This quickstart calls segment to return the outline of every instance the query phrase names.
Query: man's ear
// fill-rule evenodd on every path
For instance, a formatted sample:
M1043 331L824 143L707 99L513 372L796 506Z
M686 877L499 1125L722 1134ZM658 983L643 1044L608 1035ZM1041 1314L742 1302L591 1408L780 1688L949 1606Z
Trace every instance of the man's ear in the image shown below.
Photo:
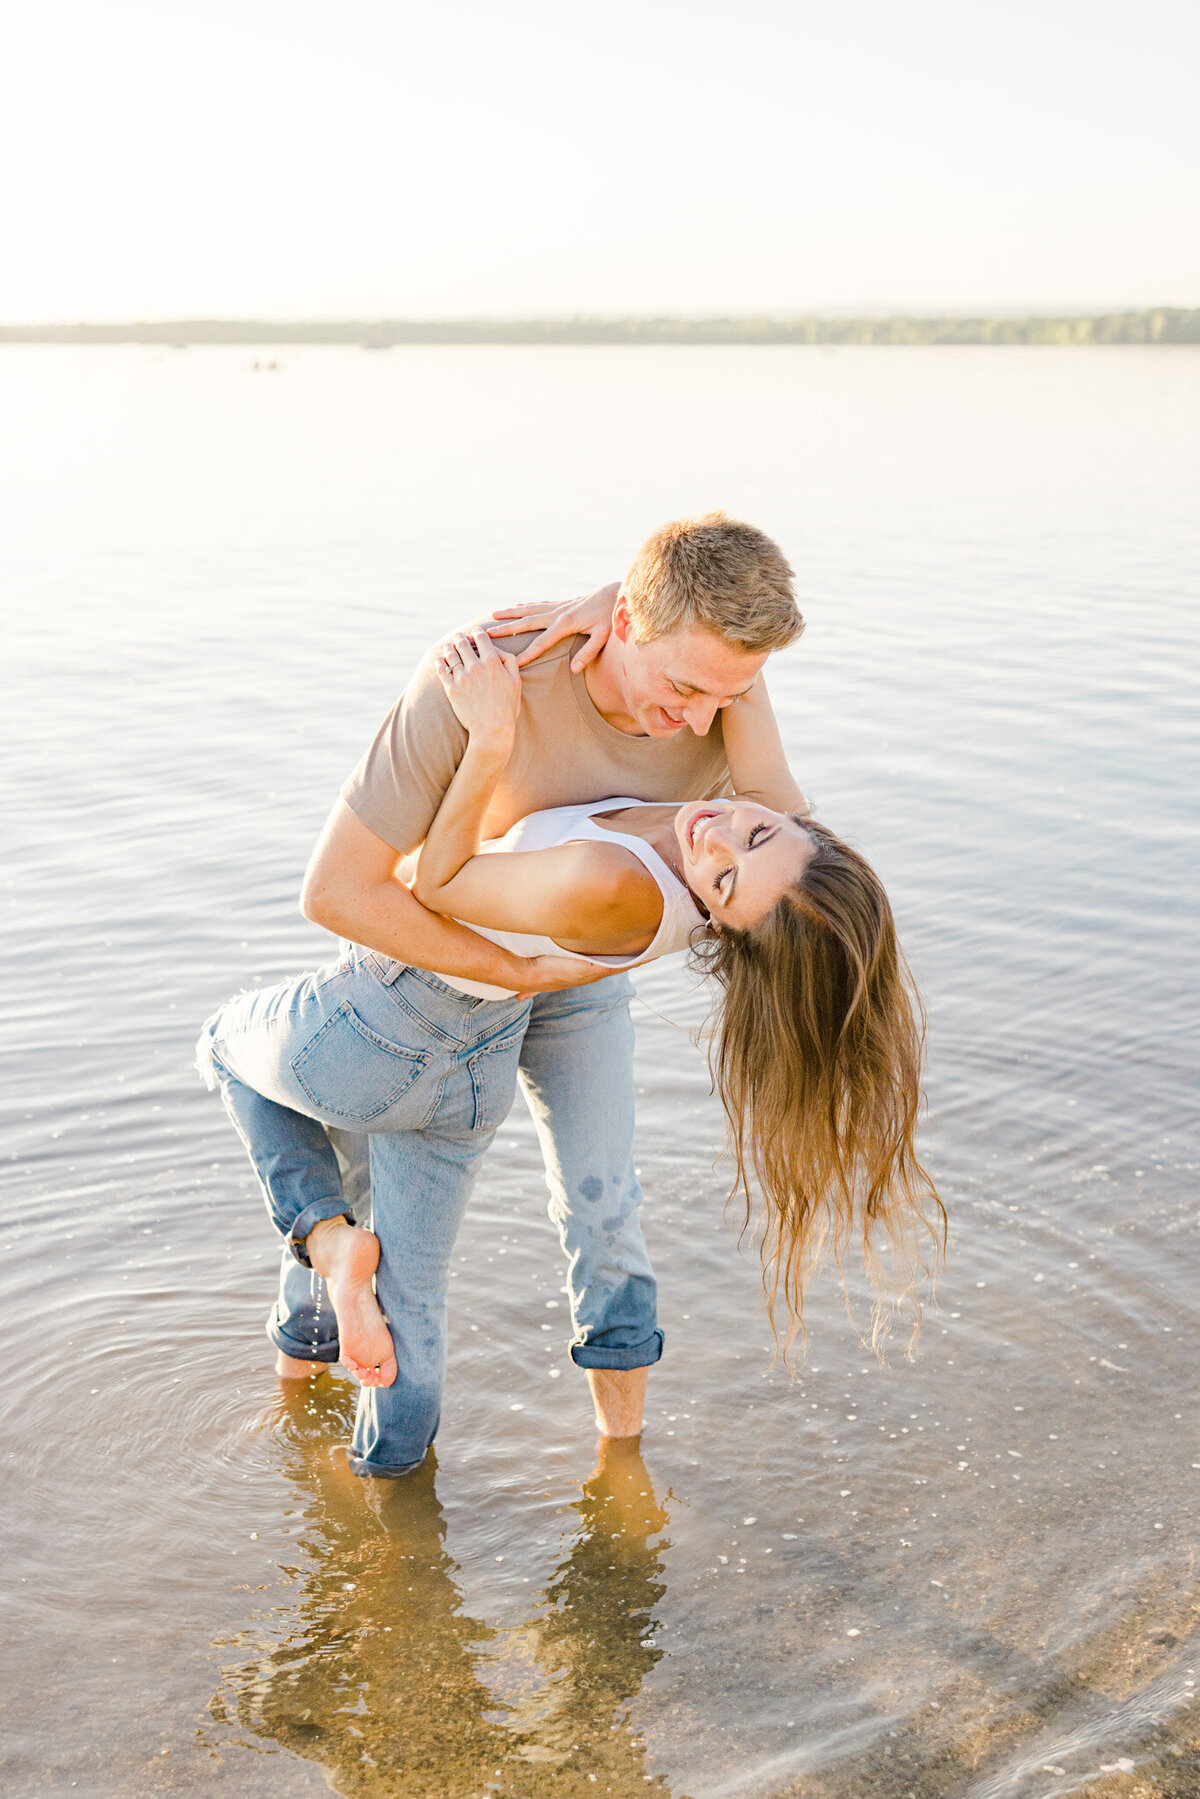
M622 644L637 642L626 594L622 588L614 605L612 616L612 632Z

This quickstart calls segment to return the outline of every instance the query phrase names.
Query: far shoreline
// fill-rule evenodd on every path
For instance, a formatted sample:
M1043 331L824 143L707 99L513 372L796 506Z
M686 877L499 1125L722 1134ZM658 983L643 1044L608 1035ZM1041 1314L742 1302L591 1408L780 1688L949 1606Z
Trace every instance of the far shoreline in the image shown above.
M300 321L189 319L119 323L0 324L0 344L134 345L176 348L215 346L266 348L306 345L337 345L379 350L412 345L576 346L586 345L779 346L858 346L913 347L985 345L1110 346L1200 345L1200 309L1162 307L1140 311L1065 316L963 317L952 315L869 317L648 317L505 320L384 320Z

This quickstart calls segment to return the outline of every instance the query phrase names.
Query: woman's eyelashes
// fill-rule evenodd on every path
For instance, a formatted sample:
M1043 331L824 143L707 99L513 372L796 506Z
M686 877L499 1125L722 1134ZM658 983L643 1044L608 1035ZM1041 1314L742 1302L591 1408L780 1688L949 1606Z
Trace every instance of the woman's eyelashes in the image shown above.
M715 893L722 895L725 881L735 873L735 869L731 866L721 870L713 882ZM770 827L764 823L760 822L753 827L749 833L746 846L748 850L753 848L761 833L769 832Z

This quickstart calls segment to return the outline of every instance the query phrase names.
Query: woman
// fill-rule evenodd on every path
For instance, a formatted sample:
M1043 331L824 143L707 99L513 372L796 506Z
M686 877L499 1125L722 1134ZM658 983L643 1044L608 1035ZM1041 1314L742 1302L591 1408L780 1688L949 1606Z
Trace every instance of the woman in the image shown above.
M532 814L496 843L481 843L482 818L511 751L522 691L517 663L483 636L457 635L444 646L438 672L450 704L468 734L466 752L425 841L412 888L419 901L524 954L578 955L583 979L692 946L719 986L712 1059L746 1207L755 1175L766 1203L762 1254L770 1308L782 1293L790 1341L799 1326L805 1281L826 1240L839 1256L857 1227L872 1271L880 1232L899 1250L905 1292L914 1284L926 1204L940 1205L914 1151L922 1047L919 1017L883 890L863 859L802 813L774 731L757 731L753 705L728 708L723 733L737 799L674 806L615 799ZM476 1163L510 1104L528 1005L520 996L458 980L426 980L436 992L421 1012L389 1006L384 989L397 965L370 984L372 1012L339 996L356 969L352 960L272 990L235 999L204 1027L198 1061L210 1084L218 1084L263 1182L270 1210L297 1254L327 1276L344 1363L363 1385L351 1464L361 1473L400 1472L417 1465L436 1429L445 1354L445 1297L451 1249ZM335 1215L336 1170L328 1133L372 1131L373 1154L390 1157L390 1188L405 1194L411 1265L393 1269L373 1236ZM422 1193L404 1181L404 1138L434 1122L445 1144L444 1185ZM308 1130L306 1167L326 1163L322 1191L274 1205L294 1174L291 1131Z
M460 633L447 644L439 672L447 698L469 733L468 751L421 855L413 890L422 903L517 948L499 927L510 923L547 932L541 951L565 950L625 967L680 946L668 888L662 900L640 847L646 844L687 890L690 945L719 989L713 1020L712 1072L728 1121L738 1191L751 1212L750 1175L756 1176L765 1205L763 1256L771 1316L781 1295L788 1315L785 1350L800 1327L806 1278L826 1244L840 1261L853 1228L860 1227L868 1269L878 1278L878 1236L897 1251L904 1295L915 1285L923 1233L944 1242L945 1212L915 1152L924 1024L882 885L862 857L809 816L775 809L744 791L753 784L775 797L796 791L773 734L760 739L736 707L723 714L724 737L738 798L674 806L629 802L535 814L496 843L480 843L481 822L510 749L521 692L516 660L497 651L487 638ZM562 846L540 852L531 845L551 832ZM603 844L604 835L623 836L622 852ZM886 1311L876 1307L876 1338L886 1327Z

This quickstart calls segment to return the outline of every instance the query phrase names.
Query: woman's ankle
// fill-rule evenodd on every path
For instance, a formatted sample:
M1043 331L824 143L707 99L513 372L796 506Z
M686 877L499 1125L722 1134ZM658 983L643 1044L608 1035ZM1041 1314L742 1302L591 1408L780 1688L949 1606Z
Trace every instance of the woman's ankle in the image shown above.
M333 1218L318 1221L309 1232L304 1244L310 1266L323 1276L328 1273L337 1260L341 1245L339 1241L346 1231L354 1228L351 1219L345 1215L339 1215Z

